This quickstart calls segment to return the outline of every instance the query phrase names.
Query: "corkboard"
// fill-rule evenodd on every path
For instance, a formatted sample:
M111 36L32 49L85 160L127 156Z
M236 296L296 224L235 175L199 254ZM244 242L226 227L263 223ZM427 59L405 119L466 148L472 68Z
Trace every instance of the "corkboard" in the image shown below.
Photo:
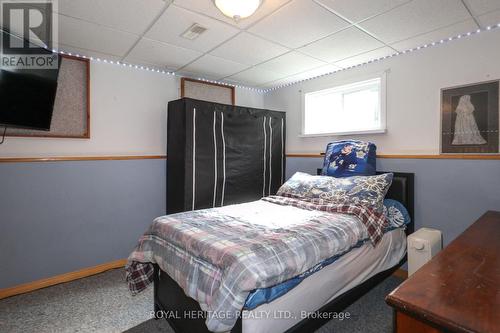
M36 137L73 138L90 138L90 108L89 101L90 89L89 84L90 80L89 75L89 60L67 56L63 56L61 60L58 82L50 131L11 128L7 129L7 136Z
M186 97L195 99L208 101L218 103L235 105L235 87L229 86L208 82L202 81L186 78L181 78L181 97Z

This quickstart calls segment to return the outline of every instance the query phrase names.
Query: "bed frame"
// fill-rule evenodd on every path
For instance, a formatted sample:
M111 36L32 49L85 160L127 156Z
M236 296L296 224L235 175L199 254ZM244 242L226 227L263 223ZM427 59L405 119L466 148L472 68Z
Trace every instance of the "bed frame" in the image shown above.
M187 318L179 315L186 313L196 314L202 311L198 303L193 299L187 296L178 284L156 265L154 265L154 305L155 313L160 313L163 311L164 317L176 332L204 333L209 332L205 324L205 320L202 316ZM375 275L366 281L339 296L318 310L318 312L323 313L341 312L389 276L393 274L400 266L406 262L406 255L398 264L391 268ZM394 172L394 179L386 197L400 201L407 208L411 218L411 222L406 229L407 236L414 231L414 173L400 173ZM301 321L286 331L287 333L296 332L310 332L320 327L329 320L327 316L315 316L315 318L307 318ZM242 320L240 317L230 333L242 333Z

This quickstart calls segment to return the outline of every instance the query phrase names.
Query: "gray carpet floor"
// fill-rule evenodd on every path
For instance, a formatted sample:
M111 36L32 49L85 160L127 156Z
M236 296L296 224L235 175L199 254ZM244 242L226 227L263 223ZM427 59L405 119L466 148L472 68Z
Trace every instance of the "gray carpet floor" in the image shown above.
M129 333L150 332L173 332L165 320L152 320L153 303L152 287L137 296L131 296L124 281L124 271L120 269L106 272L98 275L43 289L22 295L11 297L0 301L0 332L125 332ZM384 297L402 282L399 278L390 277L344 311L350 313L350 319L345 319L341 321L333 319L318 330L317 333L333 332L337 333L378 332L392 332L392 310L384 303Z

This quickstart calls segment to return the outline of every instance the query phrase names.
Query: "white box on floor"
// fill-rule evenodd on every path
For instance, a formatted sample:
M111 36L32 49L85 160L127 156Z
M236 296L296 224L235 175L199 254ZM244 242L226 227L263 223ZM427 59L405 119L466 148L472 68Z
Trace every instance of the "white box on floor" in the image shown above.
M409 236L408 237L407 245L408 261L408 274L411 275L427 262L431 260L442 248L442 234L440 230L429 228L422 228Z

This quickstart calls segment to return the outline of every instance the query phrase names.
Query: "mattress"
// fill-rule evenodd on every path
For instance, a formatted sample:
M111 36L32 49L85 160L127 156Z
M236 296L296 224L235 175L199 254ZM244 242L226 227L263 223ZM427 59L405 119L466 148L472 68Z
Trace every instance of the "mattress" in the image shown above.
M134 294L141 292L154 280L153 268L155 263L182 288L186 295L196 300L202 310L207 312L206 325L209 330L219 332L230 330L235 324L249 294L253 290L271 287L293 278L335 255L344 253L363 240L370 238L370 244L380 244L386 222L384 215L359 205L346 205L322 204L284 197L270 196L256 202L173 214L157 218L143 235L129 258L126 268L126 277L130 291Z
M302 320L307 313L316 311L337 297L367 280L378 273L395 266L404 256L406 252L406 236L403 229L395 229L385 234L379 244L375 248L368 242L358 248L352 250L344 255L335 262L303 280L300 284L284 295L269 303L261 305L252 310L243 312L242 333L261 332L284 332Z

